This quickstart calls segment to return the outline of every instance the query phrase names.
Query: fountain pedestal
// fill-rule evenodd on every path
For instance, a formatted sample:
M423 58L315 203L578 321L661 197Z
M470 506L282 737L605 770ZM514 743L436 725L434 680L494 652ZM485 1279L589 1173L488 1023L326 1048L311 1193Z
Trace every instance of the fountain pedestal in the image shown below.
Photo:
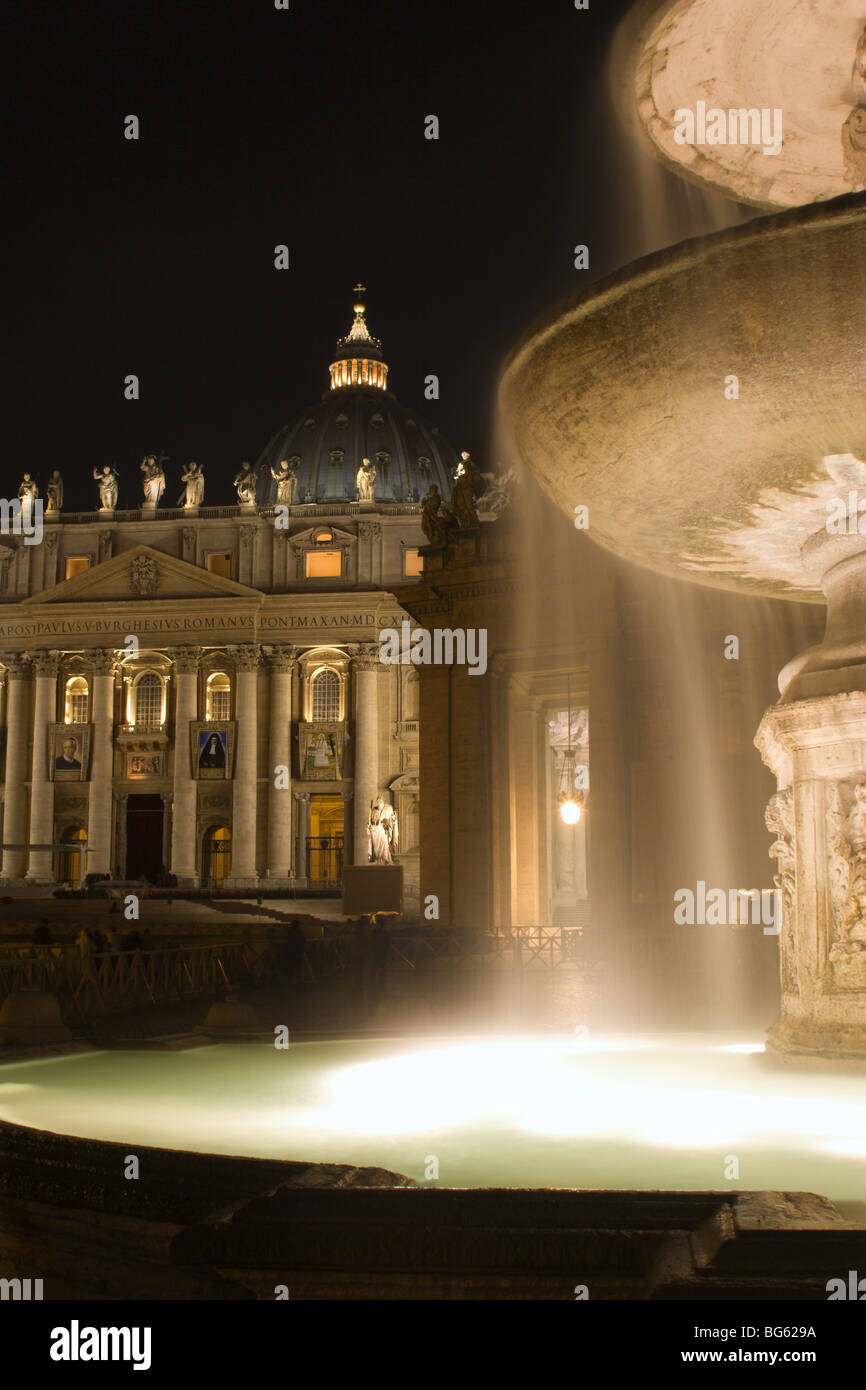
M769 1034L769 1042L779 1050L862 1057L866 1027L866 692L857 691L775 705L765 713L755 739L763 758L778 779L778 788L767 808L767 826L777 836L769 852L779 865L775 880L781 909L780 938L782 1009Z

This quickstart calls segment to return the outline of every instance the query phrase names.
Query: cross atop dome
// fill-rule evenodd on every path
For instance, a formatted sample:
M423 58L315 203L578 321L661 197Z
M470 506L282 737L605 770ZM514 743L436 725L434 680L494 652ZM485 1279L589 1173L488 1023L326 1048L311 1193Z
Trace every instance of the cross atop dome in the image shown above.
M348 334L337 342L336 359L330 366L331 389L335 390L356 387L371 387L384 390L387 386L388 367L382 360L382 342L371 335L365 317L365 303L366 287L359 281L353 289L354 301L353 305L354 319Z

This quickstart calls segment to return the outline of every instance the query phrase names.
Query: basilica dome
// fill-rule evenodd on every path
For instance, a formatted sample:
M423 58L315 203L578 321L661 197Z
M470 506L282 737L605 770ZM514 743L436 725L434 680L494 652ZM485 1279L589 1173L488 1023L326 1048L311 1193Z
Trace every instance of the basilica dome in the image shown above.
M450 496L458 455L446 438L415 411L401 405L387 387L388 367L383 359L381 342L370 334L366 323L364 303L356 297L353 325L345 338L339 340L330 371L331 386L319 403L304 411L271 438L255 464L258 479L257 500L263 506L273 505L277 488L272 473L285 460L295 472L298 481L294 504L357 501L357 473L363 459L367 456L376 466L374 502L421 502L432 484L436 484L444 500Z

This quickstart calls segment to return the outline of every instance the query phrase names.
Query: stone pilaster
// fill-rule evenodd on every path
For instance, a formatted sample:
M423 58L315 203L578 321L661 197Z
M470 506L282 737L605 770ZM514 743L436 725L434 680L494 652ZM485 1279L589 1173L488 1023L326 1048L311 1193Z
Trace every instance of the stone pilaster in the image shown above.
M256 867L257 820L258 742L258 674L261 657L260 646L253 644L246 644L229 649L235 660L236 684L237 744L234 776L232 838L232 870L231 881L233 885L255 887L258 881Z
M307 858L306 854L310 825L310 794L305 792L294 792L294 799L298 805L297 824L297 844L295 870L295 879L305 884L307 879Z
M355 681L355 717L353 853L355 864L367 864L369 856L367 828L371 804L378 794L378 709L379 675L382 668L379 657L380 649L376 643L365 643L350 647Z
M269 699L268 821L267 876L269 880L290 881L292 873L292 810L291 763L292 686L296 649L292 647L273 647L269 654Z
M89 801L87 868L87 873L111 873L113 787L113 727L116 654L112 649L101 649L91 653L93 669L92 720L93 725Z
M3 829L3 844L23 844L27 837L27 776L29 685L30 664L28 658L5 653L2 658L7 670L6 771ZM20 880L24 872L26 851L5 849L3 853L0 881L9 883Z
M29 842L33 844L51 844L54 839L54 785L49 776L49 731L56 719L59 652L37 653L33 658L33 665L36 675L36 684L31 771L31 796ZM31 850L26 878L32 882L49 883L54 881L54 855L51 849Z
M170 869L177 876L179 887L194 887L199 882L196 871L197 803L197 784L192 775L189 732L190 724L197 717L198 672L201 649L197 647L185 647L175 650L176 693L174 739L174 771Z

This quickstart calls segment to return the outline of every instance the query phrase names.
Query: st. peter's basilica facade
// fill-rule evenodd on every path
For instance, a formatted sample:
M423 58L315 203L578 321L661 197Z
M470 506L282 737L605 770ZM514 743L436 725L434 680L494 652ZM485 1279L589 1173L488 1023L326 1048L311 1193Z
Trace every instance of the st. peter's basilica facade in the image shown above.
M381 664L376 634L408 617L390 592L420 574L421 502L434 485L447 500L458 460L444 437L393 398L379 342L370 335L359 300L351 330L338 344L325 397L273 437L254 466L243 465L235 480L235 505L209 505L205 468L187 465L177 506L165 506L163 461L151 455L142 462L144 499L132 511L124 508L112 470L94 470L95 511L63 512L61 479L48 481L40 544L20 533L0 537L0 649L5 756L1 882L77 883L86 873L154 883L172 873L181 887L338 890L343 863L367 862L369 809L378 796L396 809L407 896L418 895L418 674L412 666Z

